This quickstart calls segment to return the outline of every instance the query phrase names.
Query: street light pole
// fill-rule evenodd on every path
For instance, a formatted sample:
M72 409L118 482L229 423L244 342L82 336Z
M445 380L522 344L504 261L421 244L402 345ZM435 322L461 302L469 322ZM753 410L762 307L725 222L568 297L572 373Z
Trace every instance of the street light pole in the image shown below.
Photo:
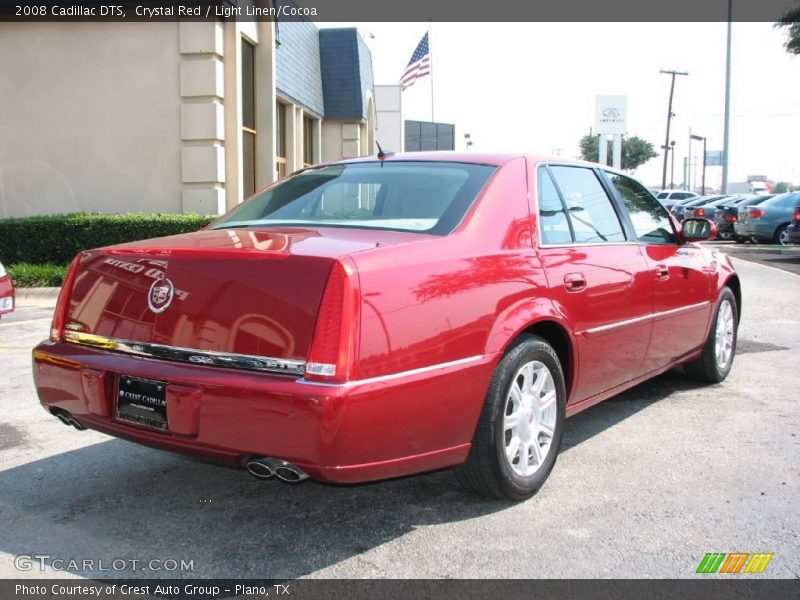
M675 146L676 142L674 140L670 142L671 162L670 190L675 188L674 177L674 168L675 150Z
M688 75L688 72L680 72L673 70L661 70L660 73L671 75L671 83L668 107L667 121L665 141L662 147L664 150L664 160L662 176L662 188L666 187L667 164L668 162L670 135L670 131L671 119L673 115L672 110L675 82L676 75Z
M706 164L706 150L707 138L704 136L696 135L692 134L691 139L704 142L703 143L702 173L701 194L705 196L705 186ZM724 187L723 192L724 194Z
M729 144L730 104L731 63L732 14L732 0L728 0L727 46L726 65L725 99L723 145L721 193L726 195L728 182Z

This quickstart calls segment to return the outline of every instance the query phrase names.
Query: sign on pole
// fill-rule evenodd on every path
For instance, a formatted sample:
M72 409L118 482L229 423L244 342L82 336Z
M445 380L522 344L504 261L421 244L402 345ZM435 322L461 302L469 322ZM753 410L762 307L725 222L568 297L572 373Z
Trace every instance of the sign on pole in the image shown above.
M627 126L626 122L627 116L627 97L618 95L596 95L595 133L602 135L613 134L618 135L625 134Z
M723 151L706 151L705 156L705 162L707 167L712 166L722 166L723 158Z

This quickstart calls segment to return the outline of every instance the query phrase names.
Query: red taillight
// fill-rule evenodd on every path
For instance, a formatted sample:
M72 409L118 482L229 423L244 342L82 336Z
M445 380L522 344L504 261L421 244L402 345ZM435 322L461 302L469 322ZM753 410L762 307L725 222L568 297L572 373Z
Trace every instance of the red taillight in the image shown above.
M793 224L796 225L800 225L800 206L796 207L795 208L793 214Z
M730 214L726 214L724 215L723 216L724 220L728 221L729 222L736 222L739 218L735 215Z
M360 318L360 303L357 274L354 266L349 262L336 261L332 267L321 303L317 319L312 345L306 365L305 378L311 381L346 382L352 377L357 355L358 329Z
M72 261L68 270L57 301L51 325L50 341L63 341L66 321L69 304L69 300L71 296L77 271L77 266L82 255L80 252Z
M693 212L694 216L697 217L704 217L704 209L702 208L696 208Z
M748 219L757 219L761 217L766 213L763 209L752 208L748 208Z

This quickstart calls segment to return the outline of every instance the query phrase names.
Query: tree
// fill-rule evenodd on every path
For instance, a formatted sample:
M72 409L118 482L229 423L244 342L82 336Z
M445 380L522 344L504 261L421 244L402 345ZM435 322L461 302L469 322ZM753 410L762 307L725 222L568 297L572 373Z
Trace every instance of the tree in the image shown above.
M659 156L652 144L636 136L622 138L622 169L631 172L651 159ZM598 162L599 158L599 136L595 135L586 135L580 141L580 147L582 159L591 162ZM612 144L609 140L608 145L608 156L612 156Z
M791 185L787 182L782 181L776 183L771 192L775 194L781 194L789 191Z
M775 27L787 29L787 39L784 45L787 51L792 54L800 55L800 7L796 7L786 12L779 22L775 23Z

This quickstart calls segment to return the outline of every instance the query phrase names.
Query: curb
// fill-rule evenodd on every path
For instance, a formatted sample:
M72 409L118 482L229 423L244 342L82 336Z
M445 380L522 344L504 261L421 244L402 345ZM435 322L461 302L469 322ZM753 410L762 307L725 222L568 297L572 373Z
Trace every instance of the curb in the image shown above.
M52 287L30 288L19 287L15 289L15 304L17 307L34 306L46 306L55 305L60 289L59 287Z

